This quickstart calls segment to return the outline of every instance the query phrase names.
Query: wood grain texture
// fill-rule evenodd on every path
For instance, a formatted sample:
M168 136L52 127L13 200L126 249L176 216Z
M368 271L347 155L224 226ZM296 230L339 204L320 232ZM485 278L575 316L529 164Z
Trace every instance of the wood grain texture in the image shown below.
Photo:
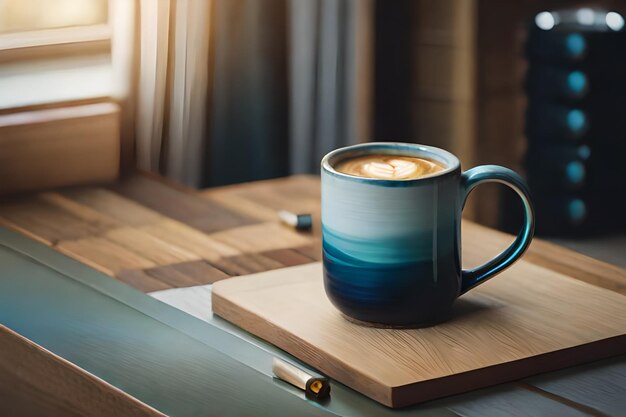
M82 187L78 188L61 190L62 195L85 206L87 206L116 220L123 224L131 226L139 226L156 222L166 218L157 212L146 207L130 199L124 197L114 192L98 187Z
M0 48L2 52L0 62L9 63L24 60L40 60L44 58L81 56L99 54L110 54L111 48L111 28L106 24L92 24L83 26L43 29L36 28L12 30L0 34Z
M170 245L212 263L247 253L260 253L286 266L292 265L292 261L276 259L269 252L276 251L294 251L313 260L321 260L319 213L319 179L313 176L298 176L222 187L200 192L193 197L192 190L157 178L152 175L141 175L139 179L130 179L110 189L95 186L66 189L56 192L13 198L0 203L0 223L49 245L58 245L61 251L85 262L110 275L116 275L121 279L121 272L137 288L148 291L170 284L155 284L154 279L140 272L140 267L151 268L160 262L132 251L154 253L154 248L147 250L154 238L167 243L164 250ZM558 246L536 239L525 258L539 265L593 284L626 294L626 272L622 269L576 253ZM255 223L253 228L239 230L240 223L225 230L221 224L222 216L204 216L201 222L211 230L219 230L218 240L209 234L186 223L187 215L176 209L174 214L184 220L177 220L165 215L172 210L170 199L159 203L158 196L143 195L142 186L149 190L157 190L161 195L180 196L183 205L191 204L195 216L202 216L206 200L232 212L234 217L242 216ZM507 246L512 236L464 220L463 225L464 267L476 266ZM276 211L280 208L313 213L314 226L311 233L299 233L277 224ZM136 229L139 237L147 233L145 248L141 238L137 243L138 247L129 248L104 236L108 232L125 227ZM252 258L243 257L239 266L234 258L222 262L234 276L258 271L260 266L250 268ZM107 255L101 256L96 249L101 246ZM111 190L124 189L125 196ZM87 239L84 246L73 241ZM139 201L133 200L135 192L140 194ZM147 207L140 201L148 201L152 208ZM142 284L139 280L142 275L147 281ZM183 261L174 256L173 263ZM279 231L274 241L273 230ZM105 241L91 241L97 237ZM192 204L187 200L192 195Z
M294 266L304 264L311 263L314 259L294 249L280 249L276 250L264 252L260 255L273 259L277 261L285 267L290 266Z
M260 254L251 254L253 253L224 258L211 263L213 265L231 276L245 275L254 273L277 269L287 265L272 257Z
M128 269L132 269L151 268L157 266L154 262L135 253L120 245L105 238L99 237L64 241L55 246L57 250L82 262L108 275L113 276L120 271Z
M184 249L153 236L141 230L128 227L126 228L120 228L109 231L104 235L107 239L123 247L128 251L149 260L157 265L166 265L188 261L200 260L199 256Z
M228 274L204 261L192 261L146 269L142 272L153 278L174 288L210 284L223 279L229 278Z
M4 326L0 325L0 387L0 414L10 416L44 415L49 416L109 416L113 415L134 416L165 416L163 414L69 362L48 351Z
M102 103L79 106L26 112L16 114L0 115L0 194L30 191L30 190L95 182L113 181L118 177L120 144L119 131L119 107L112 103Z
M253 188L248 184L241 184L215 188L204 191L200 194L208 200L216 202L233 211L263 221L272 222L277 220L277 212L282 209L295 213L311 213L314 219L319 219L320 207L320 184L318 176L304 175L299 175L285 178L255 182ZM314 226L314 233L319 234L319 228Z
M164 290L172 288L170 285L155 278L146 273L146 270L140 269L133 269L129 270L122 270L115 274L115 277L120 281L142 292L150 292Z
M204 232L213 232L249 224L256 223L256 221L244 215L236 213L222 206L180 189L172 187L144 176L133 176L111 187L116 192L166 216L179 221Z
M71 240L97 236L117 226L114 221L96 221L91 217L67 210L66 208L37 196L30 196L22 199L9 200L0 205L0 217L17 228L26 230L37 236L42 240L51 245L63 240Z
M452 318L447 322L430 328L406 330L377 329L359 326L347 321L332 307L323 290L321 264L317 263L223 281L213 286L213 309L215 313L282 348L341 382L388 406L398 407L511 380L626 352L626 299L621 295L570 278L522 260L495 279L477 288L457 301Z
M211 238L206 234L180 222L168 219L145 226L141 227L141 230L164 241L177 246L197 255L203 259L210 261L216 261L224 257L239 255L241 251L220 241Z
M106 214L87 206L72 200L56 192L45 192L38 195L40 200L53 205L78 218L92 225L100 228L103 230L107 230L122 226L122 224L116 220L110 217Z
M313 215L314 224L313 233L297 233L286 228L282 231L277 224L267 228L259 222L256 228L231 231L239 226L225 230L221 240L217 240L200 230L165 215L171 208L157 207L159 202L151 197L145 197L155 209L149 208L137 201L101 187L79 187L52 193L45 193L6 200L0 204L0 221L6 226L47 244L66 246L66 242L86 238L101 237L106 233L120 227L131 227L210 262L248 252L255 253L277 250L293 250L315 260L321 260L321 242L319 238L319 216ZM319 180L312 176L297 176L281 179L222 187L200 193L201 199L215 200L222 207L252 219L257 213L256 221L276 222L276 208L282 208L315 213L319 212ZM622 269L540 240L536 239L525 258L546 268L561 272L581 280L622 293L626 292L626 272ZM463 246L465 266L473 266L490 258L510 242L510 236L468 221L463 221ZM146 188L160 190L164 187L186 196L192 194L189 189L159 181L153 176L143 176L129 189L140 188L142 184L151 184ZM77 256L111 275L122 270L136 269L136 263L111 268L108 261L101 265L95 261L99 257L81 257L80 252L89 252L88 247L94 243L87 239L87 247L78 249ZM257 238L247 243L249 233L262 234L277 230L287 235L287 240L282 244L264 242ZM209 229L222 229L220 216L215 217L207 216L202 222L216 222ZM115 242L105 243L104 247L122 246L114 251L124 257L123 252L133 252ZM147 282L144 288L153 288L153 283ZM291 199L284 196L292 196L297 202L287 203ZM198 201L194 200L193 206L198 207ZM165 200L164 205L169 206L170 202ZM70 247L78 246L69 242ZM64 251L73 256L72 251ZM225 240L235 244L226 244ZM143 250L140 244L137 250Z
M310 244L310 235L306 232L298 232L288 227L278 223L261 223L259 224L239 227L220 232L215 233L208 235L213 239L240 250L240 251L250 253L295 247Z

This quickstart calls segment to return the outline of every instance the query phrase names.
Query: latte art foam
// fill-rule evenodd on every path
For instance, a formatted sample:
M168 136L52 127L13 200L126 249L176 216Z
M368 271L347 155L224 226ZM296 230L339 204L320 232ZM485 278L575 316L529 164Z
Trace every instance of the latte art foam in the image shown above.
M337 171L342 173L361 177L381 179L398 180L414 179L433 174L442 171L445 167L435 162L427 159L395 155L373 154L347 159L339 162L335 167Z

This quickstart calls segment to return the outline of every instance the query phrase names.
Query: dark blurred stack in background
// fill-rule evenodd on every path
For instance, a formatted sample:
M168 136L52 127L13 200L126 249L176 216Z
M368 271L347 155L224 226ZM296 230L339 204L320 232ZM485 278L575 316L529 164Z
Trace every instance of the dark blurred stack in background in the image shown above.
M534 197L537 213L537 233L543 235L586 235L605 232L610 229L624 228L626 216L626 34L623 17L618 13L584 8L540 13L536 15L529 31L526 52L528 63L525 88L528 100L525 125L527 148L524 164L528 181ZM514 209L510 211L511 219L519 218Z

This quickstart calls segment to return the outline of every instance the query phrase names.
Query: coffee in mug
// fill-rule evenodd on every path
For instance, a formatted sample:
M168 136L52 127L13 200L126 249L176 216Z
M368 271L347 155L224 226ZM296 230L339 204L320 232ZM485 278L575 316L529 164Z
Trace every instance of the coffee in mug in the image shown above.
M509 169L494 165L478 166L462 173L459 161L452 153L434 147L405 143L365 143L335 150L322 159L322 222L324 285L329 299L348 319L377 326L392 327L424 326L440 322L447 317L456 298L504 270L520 258L530 244L534 230L534 212L527 186L521 177ZM486 264L470 270L461 270L461 213L468 195L475 186L487 182L500 182L512 188L520 197L524 206L525 219L522 229L511 246Z
M375 178L395 180L402 180L419 178L439 172L445 168L440 162L422 158L400 155L374 154L349 158L338 162L335 168L339 172L360 177Z

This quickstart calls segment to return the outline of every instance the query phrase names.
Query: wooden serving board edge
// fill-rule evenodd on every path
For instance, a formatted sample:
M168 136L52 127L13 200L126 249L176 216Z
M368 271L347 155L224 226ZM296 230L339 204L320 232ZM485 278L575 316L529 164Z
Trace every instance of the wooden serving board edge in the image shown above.
M469 391L518 380L532 376L605 359L626 353L626 335L620 335L604 339L509 362L505 365L494 365L470 371L393 388L392 393L391 408L403 407L447 396L464 393ZM471 389L467 389L469 385Z
M253 334L272 335L268 338L262 337L267 341L284 350L313 367L330 376L341 372L344 378L331 377L344 384L387 406L392 407L392 390L388 387L370 380L356 369L351 368L351 373L346 373L341 369L347 367L334 358L327 354L325 355L330 361L315 353L318 349L313 345L295 337L287 331L267 321L263 321L262 327L256 324L252 325L255 314L240 306L236 306L229 300L212 291L212 301L213 313ZM252 328L254 326L262 331L256 333Z
M269 335L266 340L341 383L388 407L399 408L415 404L490 386L513 381L539 374L604 359L626 353L626 335L620 335L568 348L510 362L506 366L494 365L475 370L391 388L371 380L353 367L349 373L343 372L347 365L327 354L325 358L315 353L317 348L309 343L295 337L287 331L267 321L260 325L254 321L256 314L233 303L216 292L212 292L213 313L251 333Z

